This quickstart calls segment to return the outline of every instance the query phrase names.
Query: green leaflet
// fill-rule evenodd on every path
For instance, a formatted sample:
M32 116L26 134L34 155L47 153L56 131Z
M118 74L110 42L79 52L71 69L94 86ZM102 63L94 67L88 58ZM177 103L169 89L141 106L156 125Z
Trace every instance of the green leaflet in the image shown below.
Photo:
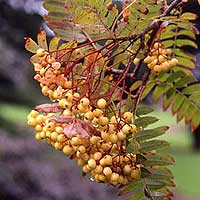
M184 100L184 96L178 93L177 93L174 98L174 101L172 107L172 112L175 113L178 111L182 104Z
M122 195L122 194L126 194L132 191L135 191L140 190L144 187L144 183L143 180L141 180L139 181L131 182L121 190L119 194Z
M152 129L148 129L140 131L135 134L135 137L137 141L141 141L154 138L155 137L162 135L170 128L166 126L161 126L163 127L159 127Z
M146 156L146 160L143 162L144 166L163 166L172 165L176 162L174 160L171 156L167 155L163 155L163 154L161 155L150 155Z
M199 119L196 115L200 110L200 84L197 83L195 77L190 74L185 73L183 70L176 70L176 71L168 73L167 74L169 75L163 75L163 73L159 74L156 78L152 77L149 81L149 82L153 81L154 85L155 86L150 89L154 91L152 97L155 102L157 102L162 96L163 109L166 110L171 104L172 113L177 115L177 120L178 122L185 118L185 122L186 124L191 123L191 124L193 128L198 127L198 122L200 125Z
M158 102L159 100L169 88L168 84L167 86L164 84L159 84L158 86L157 84L157 88L156 86L153 92L152 97L152 98L154 102Z
M158 121L159 119L155 117L149 116L143 116L145 117L140 117L134 120L134 124L138 127L143 127L144 128L151 124L152 124Z
M200 93L200 84L194 84L192 85L191 85L185 88L185 90L184 88L182 92L187 95L190 95L196 93Z
M163 102L163 109L166 110L168 109L173 100L174 96L176 92L174 89L175 88L170 88L166 93L166 95L164 95Z
M141 143L140 142L140 147L139 151L142 152L144 152L154 150L161 149L169 147L169 143L165 141L161 140L150 140L152 141L148 141Z
M139 116L148 114L154 111L154 109L148 106L139 106L136 111L136 115Z

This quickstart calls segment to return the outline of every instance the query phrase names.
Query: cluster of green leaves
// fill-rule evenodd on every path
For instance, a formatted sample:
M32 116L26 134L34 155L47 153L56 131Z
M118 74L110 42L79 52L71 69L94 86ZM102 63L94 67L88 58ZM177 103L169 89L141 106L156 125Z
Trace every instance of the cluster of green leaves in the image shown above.
M130 152L136 153L136 162L142 164L141 171L141 179L136 181L130 182L128 185L121 189L120 194L128 194L130 200L139 200L144 198L153 199L170 199L171 191L167 188L175 186L172 173L166 166L174 164L174 159L169 155L161 153L154 151L162 149L169 147L169 143L165 141L156 139L155 138L164 134L168 130L168 126L163 126L150 129L146 127L149 125L154 123L159 120L155 117L147 115L154 110L146 106L142 106L137 109L137 117L134 122L137 126L141 128L139 132L136 133L134 137L129 139L127 149Z
M184 50L184 47L197 48L197 44L195 43L196 37L194 24L190 20L194 20L198 17L194 14L189 12L178 15L179 16L167 18L164 20L167 20L167 25L162 31L159 38L162 43L166 48L170 48L173 49L173 55L179 62L178 67L177 65L176 70L192 69L195 68L194 60L194 56Z
M171 106L172 114L176 114L178 122L185 118L185 124L191 123L192 129L196 129L200 124L200 84L198 84L195 78L191 74L187 74L183 71L175 71L168 73L161 73L158 75L152 75L143 94L143 98L152 90L152 98L154 102L158 102L162 98L163 109L166 110Z

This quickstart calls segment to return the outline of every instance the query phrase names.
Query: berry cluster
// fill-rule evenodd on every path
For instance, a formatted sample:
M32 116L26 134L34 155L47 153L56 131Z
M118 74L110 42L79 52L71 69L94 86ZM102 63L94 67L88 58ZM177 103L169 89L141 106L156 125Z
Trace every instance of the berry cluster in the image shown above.
M136 126L133 123L133 113L129 112L118 112L110 107L104 97L97 100L91 100L86 95L82 95L77 89L72 87L73 82L65 78L62 68L60 63L55 60L49 53L41 49L37 49L36 55L38 58L38 63L34 63L35 70L37 74L36 78L41 84L43 93L56 103L50 104L45 104L35 107L28 116L28 125L32 126L36 132L35 136L37 140L44 140L56 149L61 150L72 159L77 161L77 163L82 169L83 174L89 174L90 177L98 182L108 183L114 185L125 185L130 181L140 179L140 165L136 163L136 155L127 152L126 149L127 136L134 136L137 130Z
M61 67L61 63L59 62L46 51L43 49L38 49L35 56L37 57L36 62L33 63L35 72L37 73L34 78L39 82L42 88L42 94L45 96L49 96L50 100L62 99L61 98L65 96L64 95L64 90L67 89L71 89L72 87L72 82L68 80L67 79L64 75L64 68Z
M161 43L155 42L157 43L154 43L153 47L150 52L150 53L144 60L144 61L147 65L147 66L152 72L157 73L155 72L167 71L178 64L178 60L175 58L170 58L172 51L169 49L164 48Z

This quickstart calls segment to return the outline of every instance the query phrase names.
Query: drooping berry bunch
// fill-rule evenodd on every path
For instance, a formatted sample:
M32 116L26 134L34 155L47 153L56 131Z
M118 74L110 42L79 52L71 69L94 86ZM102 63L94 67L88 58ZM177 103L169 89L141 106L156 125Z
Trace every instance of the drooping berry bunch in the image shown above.
M34 69L36 73L35 79L41 84L43 94L48 97L55 103L51 104L45 104L35 107L28 116L28 125L34 127L36 134L35 136L37 140L45 140L50 145L56 149L61 150L72 159L77 161L77 164L81 167L84 174L88 174L93 179L99 182L105 182L114 185L126 185L129 181L140 178L140 165L136 161L136 155L126 152L126 143L128 136L134 136L137 130L136 126L133 123L133 113L117 111L117 109L109 104L104 98L90 100L89 96L81 94L79 88L80 86L73 87L73 81L67 79L65 75L65 70L60 62L59 62L48 52L42 49L38 49L35 56L38 58L34 60Z
M56 149L61 150L72 159L76 160L78 165L81 167L84 174L89 174L91 178L99 182L105 182L114 185L124 185L132 180L139 179L140 175L140 165L136 164L136 155L126 152L126 141L127 135L134 135L136 131L136 127L132 122L133 114L130 112L125 112L118 116L112 115L107 118L106 108L107 104L105 99L99 99L95 108L90 107L90 101L88 98L84 97L78 100L78 93L73 93L73 90L68 90L63 98L56 103L52 104L45 104L35 107L28 116L28 124L36 129L36 140L46 140L47 144L51 145Z
M61 67L61 63L58 61L46 51L45 50L41 48L37 50L36 54L37 58L37 62L33 62L35 72L37 73L34 78L38 81L39 81L42 88L42 94L45 96L49 96L50 100L52 100L61 99L64 95L64 90L66 89L70 89L72 86L72 82L67 79L64 75L64 68Z
M163 47L161 43L156 42L156 44L155 42L152 49L151 47L151 50L149 54L144 60L144 61L147 65L147 66L152 72L157 73L155 72L167 71L172 68L178 64L178 60L175 58L171 58L172 52L170 49L165 49L167 48Z

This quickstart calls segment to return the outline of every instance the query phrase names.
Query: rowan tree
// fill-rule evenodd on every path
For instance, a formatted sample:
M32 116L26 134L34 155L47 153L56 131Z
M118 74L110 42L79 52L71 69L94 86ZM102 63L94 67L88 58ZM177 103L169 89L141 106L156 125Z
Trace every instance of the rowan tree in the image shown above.
M131 193L130 199L171 199L172 193L170 188L175 186L173 179L173 175L167 166L174 164L174 159L169 155L164 154L159 150L168 147L170 143L156 138L168 130L167 126L147 128L159 119L150 115L153 110L150 106L142 106L141 102L150 92L154 102L158 102L161 98L164 111L171 106L172 113L177 115L177 121L184 119L186 124L191 123L192 129L196 129L200 123L200 87L190 70L195 67L193 55L184 50L186 46L197 48L194 35L198 33L192 22L198 16L189 12L183 12L183 7L188 4L188 0L176 0L169 2L162 0L127 0L121 3L121 9L110 0L45 0L45 7L48 11L48 15L44 17L47 23L57 35L47 43L45 31L41 30L39 34L37 43L30 38L26 38L26 49L35 54L30 58L36 74L33 78L40 83L42 94L48 97L52 103L43 104L35 107L28 116L28 124L36 130L36 140L42 140L56 149L62 151L77 163L84 175L95 181L108 184L119 188L119 195Z

